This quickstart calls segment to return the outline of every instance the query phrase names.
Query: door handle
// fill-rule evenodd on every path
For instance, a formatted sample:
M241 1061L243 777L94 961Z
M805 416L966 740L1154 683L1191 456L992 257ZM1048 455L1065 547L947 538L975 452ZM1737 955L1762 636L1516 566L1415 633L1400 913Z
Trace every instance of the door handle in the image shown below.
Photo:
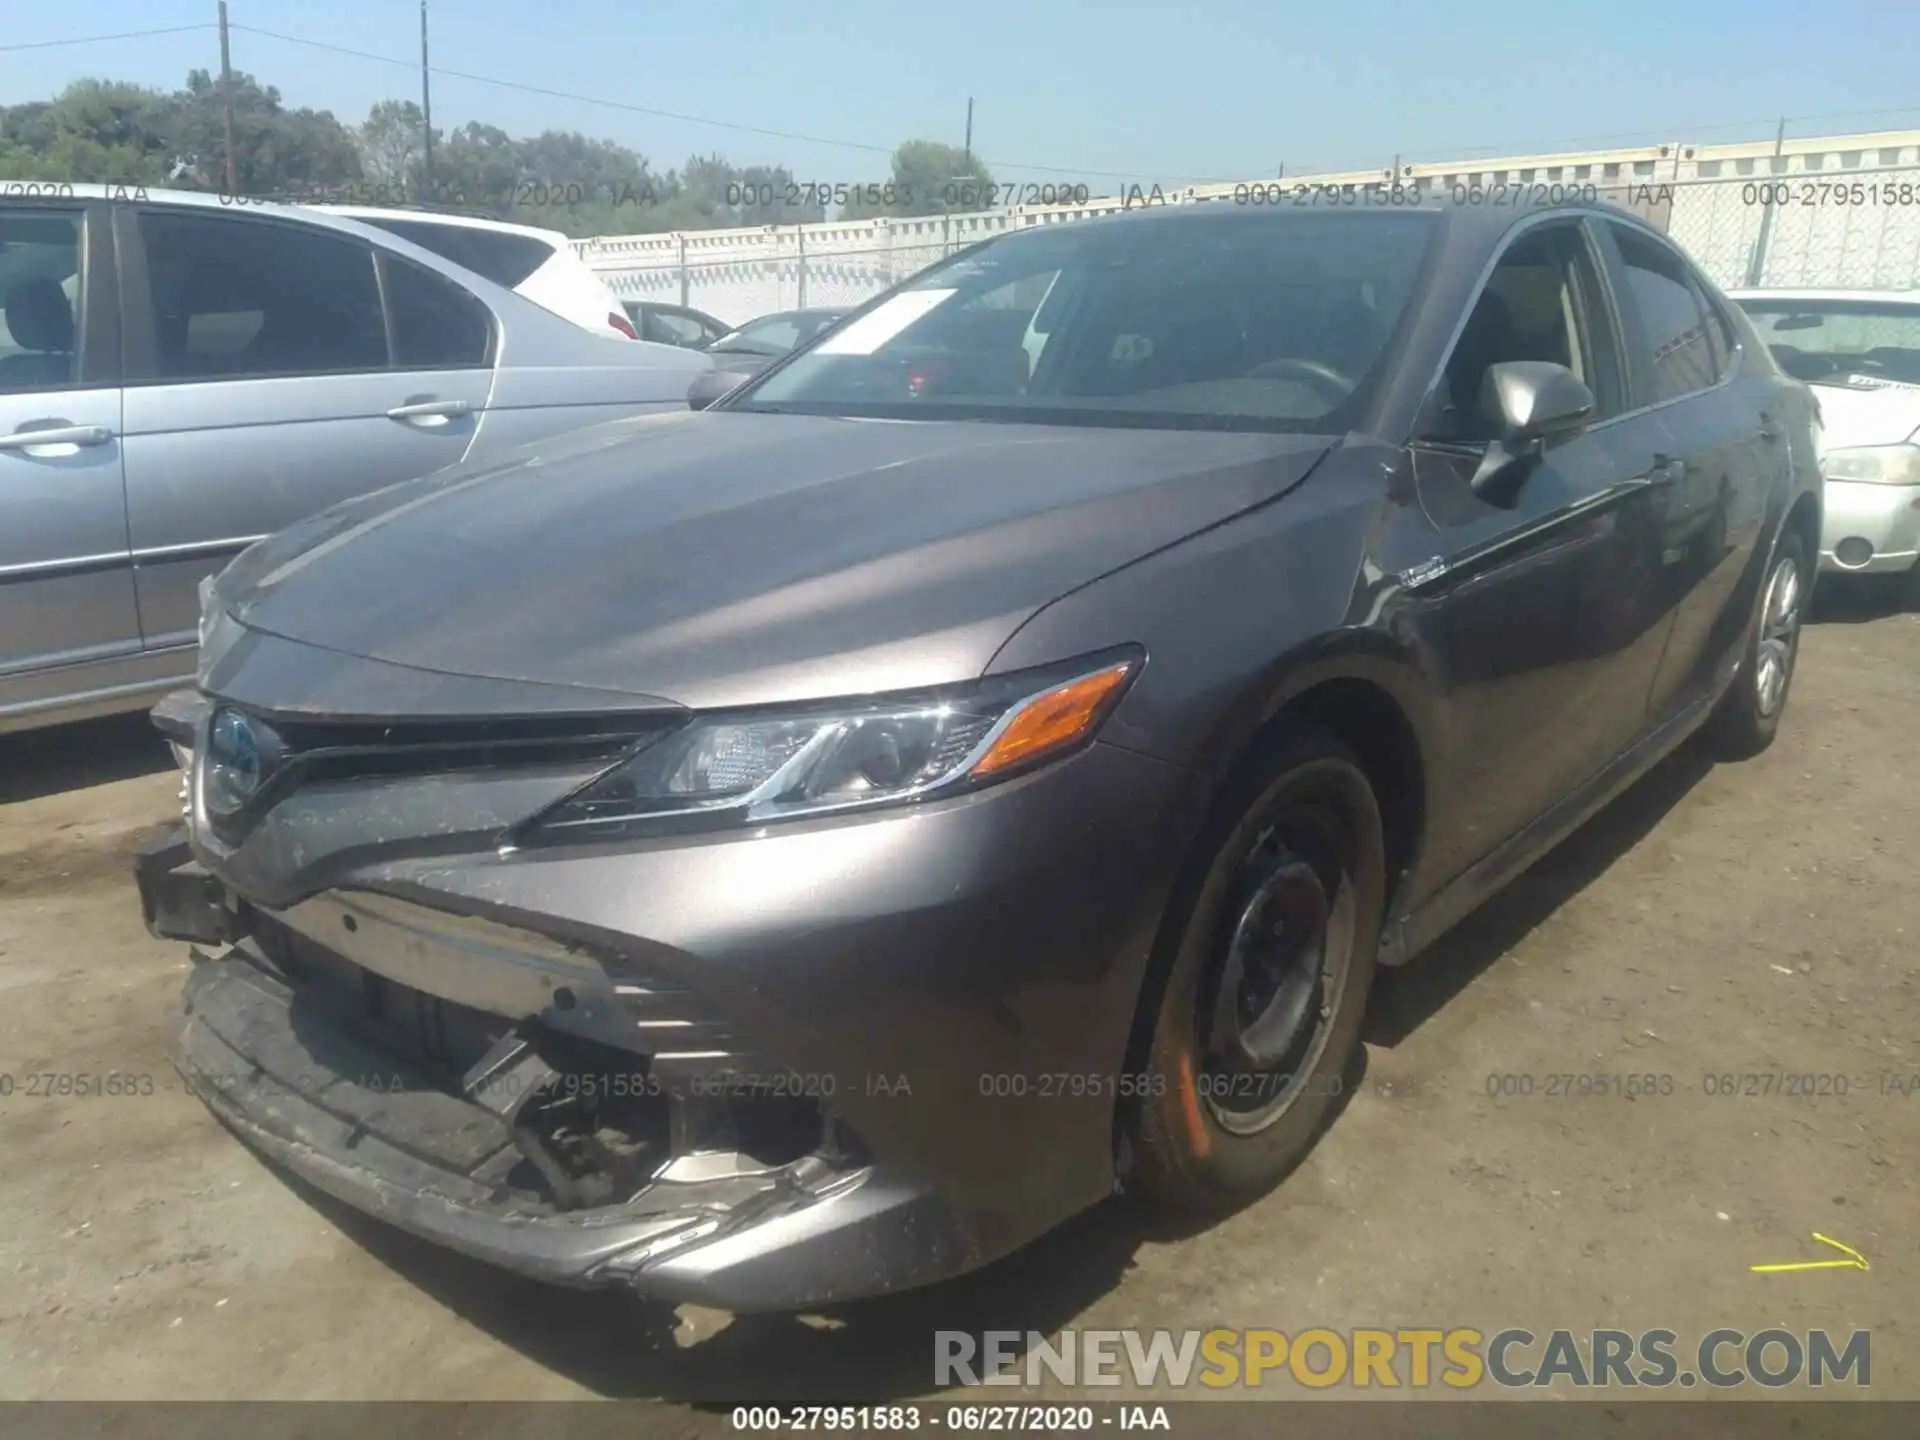
M1649 483L1657 486L1671 484L1682 478L1686 471L1685 461L1679 459L1656 455L1654 466L1648 476Z
M471 406L463 400L444 400L426 396L415 396L407 399L404 403L385 412L389 418L405 422L445 422L469 414Z
M50 422L31 422L9 434L0 435L0 450L22 450L55 445L90 447L106 444L114 437L110 427L95 425L74 426L57 420Z

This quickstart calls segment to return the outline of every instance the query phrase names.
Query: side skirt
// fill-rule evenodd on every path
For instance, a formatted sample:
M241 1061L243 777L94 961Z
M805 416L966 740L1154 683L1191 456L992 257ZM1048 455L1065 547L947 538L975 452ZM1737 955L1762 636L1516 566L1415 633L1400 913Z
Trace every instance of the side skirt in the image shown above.
M1727 687L1724 683L1699 698L1623 752L1587 782L1507 840L1410 913L1390 922L1382 934L1379 963L1390 966L1405 964L1519 875L1690 738L1708 718Z

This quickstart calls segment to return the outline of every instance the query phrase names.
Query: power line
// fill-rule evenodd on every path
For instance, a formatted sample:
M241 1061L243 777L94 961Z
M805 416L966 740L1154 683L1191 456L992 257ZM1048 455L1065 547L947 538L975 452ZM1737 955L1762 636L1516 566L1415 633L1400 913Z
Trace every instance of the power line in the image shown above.
M777 139L836 147L883 155L892 155L893 147L784 131L651 108L630 103L434 66L431 73L516 91L609 108L625 112L715 127ZM232 29L294 44L415 70L414 62L236 23ZM1143 171L1117 172L989 160L986 164L1008 170L1024 170L1093 178L1131 180L1146 178ZM1218 182L1196 177L1170 177L1181 183L1198 184Z
M665 110L436 66L431 73L514 91L636 114L789 141L891 156L893 147L767 128ZM1540 142L1523 151L1510 141L1490 145L1430 147L1449 160L1485 156L1553 153L1556 147L1590 146L1617 141L1685 138L1704 133L1760 129L1778 124L1780 116L1760 120L1686 125L1572 137ZM214 24L202 23L65 39L0 45L0 53L25 51L194 32L217 28ZM291 44L413 70L413 61L237 23L228 28ZM1117 171L1005 161L985 161L990 168L1112 180L1144 180L1150 175L1144 170ZM1920 113L1920 105L1826 112L1786 117L1787 124ZM1160 176L1165 183L1199 185L1231 182L1235 177ZM1383 157L1322 168L1321 174L1369 168Z
M460 71L434 65L432 73L531 94L589 104L652 117L713 126L775 138L890 154L889 147L781 131L694 116ZM410 69L417 68L415 62L236 23L232 29L293 44Z
M211 22L168 27L35 42L0 44L0 52L13 52L99 43L138 38L144 38L206 30L216 28Z
M890 155L893 147L778 130L697 116L435 66L432 73L516 91L682 122L710 126L777 139ZM1666 139L1708 132L1771 127L1781 118L1776 115L1762 120L1664 127L1658 130L1637 130L1540 142L1544 147L1593 145L1611 140ZM988 159L989 168L1104 179L1135 180L1147 178L1147 172L1139 170L1121 172ZM277 40L410 69L414 62L240 24L231 27ZM1920 106L1883 109L1839 111L1788 117L1788 123L1882 115L1920 113ZM1502 144L1445 148L1446 158L1484 154L1549 153L1543 148L1521 153L1509 141ZM1168 183L1199 185L1231 182L1234 177L1161 176ZM1370 168L1359 165L1339 168Z

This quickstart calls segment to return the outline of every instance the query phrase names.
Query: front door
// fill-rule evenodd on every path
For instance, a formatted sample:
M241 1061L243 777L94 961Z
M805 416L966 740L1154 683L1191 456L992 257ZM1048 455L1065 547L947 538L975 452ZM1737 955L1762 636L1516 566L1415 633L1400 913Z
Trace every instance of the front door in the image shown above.
M1428 407L1414 455L1420 501L1447 546L1437 564L1410 577L1410 589L1428 605L1446 676L1447 712L1444 794L1453 813L1429 830L1438 849L1427 858L1435 885L1454 878L1576 790L1631 744L1643 726L1647 691L1664 635L1664 613L1646 591L1654 558L1649 491L1631 427L1615 423L1627 396L1616 323L1590 234L1579 220L1529 225L1510 242L1475 303ZM1487 367L1516 359L1565 364L1595 392L1599 411L1589 428L1546 447L1508 507L1486 503L1469 486L1498 425L1479 405Z

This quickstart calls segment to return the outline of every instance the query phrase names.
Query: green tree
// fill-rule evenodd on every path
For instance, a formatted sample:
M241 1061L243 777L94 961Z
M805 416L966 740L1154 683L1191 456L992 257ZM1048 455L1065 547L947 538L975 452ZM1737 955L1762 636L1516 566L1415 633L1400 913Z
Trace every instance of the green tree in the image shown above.
M388 99L374 104L354 135L366 179L394 187L404 187L424 152L425 124L421 107L414 102Z
M362 179L363 172L354 134L329 111L286 108L276 87L262 86L252 75L237 71L233 72L235 183L238 192L251 195L292 195ZM224 110L220 86L206 69L190 71L185 88L172 96L174 116L171 134L175 154L204 188L225 186Z
M615 142L557 129L522 139L477 120L434 137L429 175L425 118L413 101L381 100L359 126L345 126L329 111L287 106L279 91L242 72L235 74L233 96L236 185L243 193L300 200L362 179L403 189L415 203L473 210L581 236L806 223L824 219L831 196L795 187L791 170L779 165L737 166L720 154L692 155L680 169L656 173L645 156ZM62 180L215 189L226 185L226 131L222 87L202 68L174 92L104 79L76 80L53 98L0 109L0 179ZM892 153L892 204L862 205L860 196L841 211L845 219L877 214L917 215L984 208L992 182L986 166L960 149L934 141L911 140Z
M959 147L932 140L909 140L897 147L892 156L890 174L878 204L861 195L842 209L841 219L859 219L882 215L920 216L988 209L993 201L993 177L982 160Z
M14 106L0 113L0 169L6 178L145 184L163 183L175 167L174 100L164 91L117 82L87 79L73 82L51 101Z

